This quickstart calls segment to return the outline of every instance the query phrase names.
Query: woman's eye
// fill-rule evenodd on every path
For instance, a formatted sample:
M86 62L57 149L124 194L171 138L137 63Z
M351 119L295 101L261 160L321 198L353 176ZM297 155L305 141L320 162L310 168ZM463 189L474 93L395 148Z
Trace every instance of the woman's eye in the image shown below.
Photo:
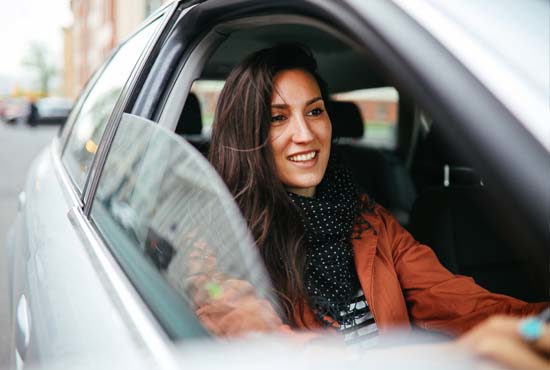
M317 108L313 109L313 110L309 112L309 115L314 116L318 116L320 115L325 111L321 108Z
M272 123L277 122L283 121L285 118L285 116L281 115L275 115L271 117L271 121Z

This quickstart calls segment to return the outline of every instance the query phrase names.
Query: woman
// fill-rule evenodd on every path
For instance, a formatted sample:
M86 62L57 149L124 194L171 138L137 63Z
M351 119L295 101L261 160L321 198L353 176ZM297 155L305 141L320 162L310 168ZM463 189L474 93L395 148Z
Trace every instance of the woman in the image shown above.
M415 241L388 212L365 196L359 196L346 169L331 154L331 126L326 88L318 74L315 60L307 49L296 45L281 45L256 52L247 58L231 72L220 95L213 129L209 159L226 183L250 228L273 283L276 294L282 306L283 328L314 329L328 327L344 330L349 341L366 342L378 333L394 327L410 327L411 322L423 328L458 335L467 331L488 317L498 313L522 316L541 311L545 304L529 304L513 298L488 292L466 277L454 275L441 266L431 249ZM216 320L204 306L198 313L203 319Z

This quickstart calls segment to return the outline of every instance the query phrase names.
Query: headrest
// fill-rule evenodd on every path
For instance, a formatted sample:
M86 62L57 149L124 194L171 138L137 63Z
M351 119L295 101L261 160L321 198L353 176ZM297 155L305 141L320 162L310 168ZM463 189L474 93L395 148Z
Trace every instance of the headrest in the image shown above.
M200 135L202 132L202 123L201 110L199 101L197 97L194 93L189 93L188 97L185 104L176 128L175 133L179 135Z
M332 138L359 138L363 137L364 131L364 125L360 111L356 104L352 102L332 101L329 108L329 112L332 124Z

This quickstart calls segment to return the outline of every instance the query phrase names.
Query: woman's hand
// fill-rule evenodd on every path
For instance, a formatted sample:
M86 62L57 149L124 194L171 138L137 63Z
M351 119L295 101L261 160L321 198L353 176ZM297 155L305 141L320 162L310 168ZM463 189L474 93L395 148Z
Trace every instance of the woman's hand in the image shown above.
M268 300L257 297L255 287L245 280L233 279L225 279L210 283L216 285L215 293L207 292L208 288L202 289L206 291L201 295L200 304L195 313L203 325L213 334L219 337L236 337L259 332L273 332L283 325L282 321Z
M542 331L537 339L528 340L520 332L520 325L526 321L518 318L505 316L494 316L474 328L462 336L458 341L458 345L466 348L478 355L495 361L505 366L515 369L550 369L550 325L546 323L542 323Z

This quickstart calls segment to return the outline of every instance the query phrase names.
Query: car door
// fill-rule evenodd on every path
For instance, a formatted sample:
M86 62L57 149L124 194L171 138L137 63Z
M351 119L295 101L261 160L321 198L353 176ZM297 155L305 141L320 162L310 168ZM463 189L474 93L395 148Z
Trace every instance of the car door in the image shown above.
M83 218L74 215L81 213L84 203L85 186L101 139L113 115L135 85L141 73L147 70L143 65L154 50L154 45L162 36L162 31L177 10L177 3L164 8L153 16L132 36L119 47L90 81L78 101L64 130L35 160L27 176L25 187L19 198L20 209L8 239L8 257L10 261L10 283L12 323L12 365L17 368L34 363L40 364L84 354L85 361L91 361L89 354L95 352L115 353L119 351L132 353L130 367L140 365L138 349L141 345L121 308L126 305L112 297L113 282L105 277L110 274L99 267L101 258L91 253L89 237L82 229Z

